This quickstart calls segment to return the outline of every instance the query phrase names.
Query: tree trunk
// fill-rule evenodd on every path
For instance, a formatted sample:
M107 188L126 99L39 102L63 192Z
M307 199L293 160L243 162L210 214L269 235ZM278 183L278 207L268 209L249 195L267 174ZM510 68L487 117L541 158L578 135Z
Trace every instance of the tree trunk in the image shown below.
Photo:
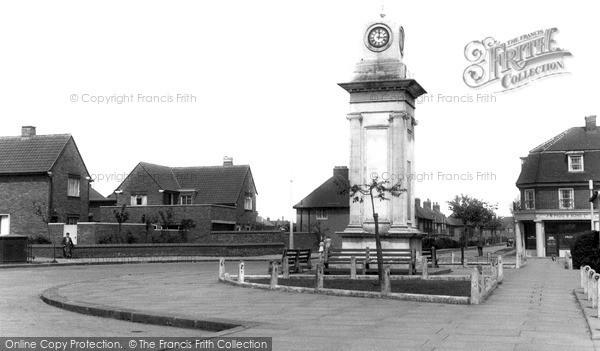
M378 214L373 212L373 216L375 224L375 236L377 256L378 275L379 281L379 287L383 286L383 282L384 278L383 276L384 272L383 265L383 258L381 240L379 230L378 218Z

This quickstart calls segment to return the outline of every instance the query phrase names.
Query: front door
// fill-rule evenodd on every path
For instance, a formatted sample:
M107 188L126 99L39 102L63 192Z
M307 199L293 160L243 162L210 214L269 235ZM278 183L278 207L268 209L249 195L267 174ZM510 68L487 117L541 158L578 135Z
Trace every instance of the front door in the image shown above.
M546 234L546 257L550 257L554 255L558 257L559 256L558 245L557 235L555 234Z
M68 233L69 233L73 243L75 246L77 243L77 225L69 225L65 224L64 226L63 237L65 237L67 232Z

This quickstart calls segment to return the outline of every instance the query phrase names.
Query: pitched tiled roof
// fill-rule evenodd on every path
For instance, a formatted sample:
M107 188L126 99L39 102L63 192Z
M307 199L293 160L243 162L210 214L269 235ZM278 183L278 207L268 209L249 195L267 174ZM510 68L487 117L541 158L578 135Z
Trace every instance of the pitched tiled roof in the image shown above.
M425 207L422 207L418 205L416 205L417 217L420 218L424 219L433 220L434 219L434 215L433 211L430 210Z
M517 186L523 186L542 183L563 183L586 182L590 179L600 179L600 129L596 127L596 131L589 132L583 127L575 127L567 130L530 151L530 152L523 162L521 172L517 181ZM567 152L582 151L584 156L584 172L568 172L568 159Z
M161 189L173 191L191 190L197 193L193 203L202 204L231 204L236 203L242 191L246 177L249 175L252 181L250 166L246 165L217 166L199 167L170 167L143 162L140 162L140 166L154 179ZM251 187L255 188L254 183Z
M18 137L0 137L0 174L13 174L44 173L50 171L67 143L71 138L71 134L59 134L55 135L37 135L26 138Z
M115 198L113 193L112 196L106 197L105 197L95 190L94 188L90 187L89 196L89 201L92 202L116 202L116 198Z
M180 185L181 189L194 189L197 191L196 202L201 203L227 204L236 203L240 194L243 190L244 182L248 175L252 179L250 168L248 165L233 165L229 166L193 167L177 167L172 169L174 174ZM252 184L253 189L255 184Z
M452 216L447 217L447 225L456 226L464 226L463 221L451 215Z
M349 193L341 194L341 192L349 187L349 182L345 177L339 174L335 174L312 192L292 208L298 209L305 208L349 208Z

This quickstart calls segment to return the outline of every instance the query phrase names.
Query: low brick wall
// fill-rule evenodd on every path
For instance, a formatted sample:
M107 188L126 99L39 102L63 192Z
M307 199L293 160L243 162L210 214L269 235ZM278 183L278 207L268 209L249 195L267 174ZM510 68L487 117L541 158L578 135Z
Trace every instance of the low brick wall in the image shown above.
M289 247L289 232L277 231L224 231L222 232L211 232L210 236L206 238L209 242L224 243L262 243L277 242L282 243L287 247ZM299 233L294 232L294 248L300 248L304 249L309 248L313 251L318 252L319 244L314 233L301 232Z
M233 244L224 244L215 243L211 244L126 244L104 245L77 245L74 251L73 258L98 258L121 257L137 257L202 256L218 257L239 256L257 256L281 254L284 248L284 243ZM35 257L54 257L52 251L54 245L32 245L32 252ZM62 248L59 244L54 247L56 257L62 257Z

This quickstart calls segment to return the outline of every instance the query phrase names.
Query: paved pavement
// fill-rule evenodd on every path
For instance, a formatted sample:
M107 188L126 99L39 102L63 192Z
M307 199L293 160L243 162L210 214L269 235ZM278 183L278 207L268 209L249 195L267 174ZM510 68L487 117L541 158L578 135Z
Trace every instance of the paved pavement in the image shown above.
M131 308L159 314L179 315L199 319L217 318L234 321L246 325L245 329L236 329L227 336L273 336L274 350L439 350L449 349L470 350L589 350L600 349L600 342L592 342L585 319L572 293L579 283L579 271L568 271L549 259L530 259L528 266L520 270L506 269L504 283L480 306L463 306L292 293L240 288L217 283L217 266L214 262L66 267L55 269L4 270L0 272L1 281L13 281L14 285L0 287L1 296L10 296L0 309L3 334L15 336L38 335L95 336L135 335L140 331L148 336L210 336L215 334L203 331L144 325L75 314L45 305L34 297L44 289L69 282L73 283L59 288L57 293L72 301L86 301L116 308ZM263 262L247 262L247 274L265 273L267 264ZM226 266L228 272L236 273L235 261ZM27 288L26 296L11 296L23 291L22 284Z

